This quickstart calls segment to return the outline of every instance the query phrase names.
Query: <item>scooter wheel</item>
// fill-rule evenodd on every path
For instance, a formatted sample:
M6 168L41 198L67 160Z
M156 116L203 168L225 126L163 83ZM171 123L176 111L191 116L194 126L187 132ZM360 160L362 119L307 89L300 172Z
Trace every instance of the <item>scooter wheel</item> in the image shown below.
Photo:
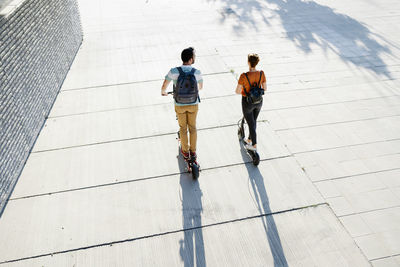
M191 167L192 171L192 175L193 179L198 179L199 175L199 166L197 164L193 164Z
M258 153L256 152L254 152L252 156L253 160L253 164L256 166L258 166L260 161L260 158Z

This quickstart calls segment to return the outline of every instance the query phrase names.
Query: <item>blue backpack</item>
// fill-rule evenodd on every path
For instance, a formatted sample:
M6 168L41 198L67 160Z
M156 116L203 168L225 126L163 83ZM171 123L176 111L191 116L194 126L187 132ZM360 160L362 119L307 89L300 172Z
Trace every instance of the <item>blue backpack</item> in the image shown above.
M263 100L264 90L261 86L261 81L263 73L263 71L260 72L260 77L258 83L253 83L252 85L248 77L247 73L245 73L245 77L246 77L249 84L249 92L246 91L246 88L244 88L244 91L246 95L246 101L250 104L259 104Z
M175 101L180 104L194 104L197 100L199 96L198 87L196 78L194 74L196 70L194 67L190 72L184 72L181 67L178 67L179 74L176 85L174 85L173 92Z

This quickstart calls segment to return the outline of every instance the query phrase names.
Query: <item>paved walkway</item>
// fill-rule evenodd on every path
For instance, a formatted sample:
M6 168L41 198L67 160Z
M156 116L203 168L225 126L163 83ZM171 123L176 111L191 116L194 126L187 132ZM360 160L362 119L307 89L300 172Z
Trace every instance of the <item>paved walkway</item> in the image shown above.
M0 221L0 263L9 266L327 266L400 266L400 2L396 0L317 1L281 0L250 1L224 0L156 0L130 1L80 0L84 41L53 108ZM193 181L183 170L175 138L177 127L171 98L159 96L162 79L171 67L179 65L180 51L187 46L195 46L198 56L195 66L204 73L204 86L198 119L199 159L203 169L199 181ZM256 169L238 142L236 125L241 116L240 97L233 94L238 75L246 69L246 54L257 51L261 57L260 67L267 73L268 91L258 123L260 164Z

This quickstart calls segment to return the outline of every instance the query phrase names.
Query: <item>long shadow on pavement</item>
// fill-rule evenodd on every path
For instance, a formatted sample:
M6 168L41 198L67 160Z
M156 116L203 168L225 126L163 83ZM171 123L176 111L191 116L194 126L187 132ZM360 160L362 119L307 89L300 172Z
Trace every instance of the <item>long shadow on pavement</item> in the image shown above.
M277 227L272 214L271 208L270 208L268 195L266 190L264 182L264 178L258 168L251 163L245 163L246 168L248 172L250 185L253 191L254 201L257 207L260 214L265 216L259 217L262 221L274 262L274 266L287 267L288 265L282 246ZM244 162L249 162L249 156L243 146L239 140L239 144L241 148L241 154Z
M182 211L182 215L184 234L184 239L179 241L180 247L179 253L185 267L194 266L206 266L203 235L202 230L202 219L201 214L203 210L202 203L202 192L200 188L200 184L198 180L193 180L191 175L186 173L184 161L178 150L178 162L181 175L180 176Z
M278 18L286 33L286 37L305 53L311 53L313 45L319 47L326 51L330 51L337 54L344 62L353 64L361 68L368 69L378 75L381 75L392 78L382 57L383 54L393 55L389 46L397 48L394 44L377 34L370 31L366 25L347 15L342 14L327 6L321 5L313 1L293 0L254 0L250 1L238 0L206 0L220 3L222 4L220 21L223 25L228 19L234 20L232 27L236 34L241 35L250 29L259 32L264 26L269 25Z

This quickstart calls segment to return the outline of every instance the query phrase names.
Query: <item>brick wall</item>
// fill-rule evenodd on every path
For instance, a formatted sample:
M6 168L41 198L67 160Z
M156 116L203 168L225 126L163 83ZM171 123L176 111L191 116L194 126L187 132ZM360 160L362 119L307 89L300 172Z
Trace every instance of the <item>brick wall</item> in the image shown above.
M0 16L0 216L15 185L31 150L57 95L82 41L82 33L78 8L76 0L19 0L18 6L6 14L4 10Z

